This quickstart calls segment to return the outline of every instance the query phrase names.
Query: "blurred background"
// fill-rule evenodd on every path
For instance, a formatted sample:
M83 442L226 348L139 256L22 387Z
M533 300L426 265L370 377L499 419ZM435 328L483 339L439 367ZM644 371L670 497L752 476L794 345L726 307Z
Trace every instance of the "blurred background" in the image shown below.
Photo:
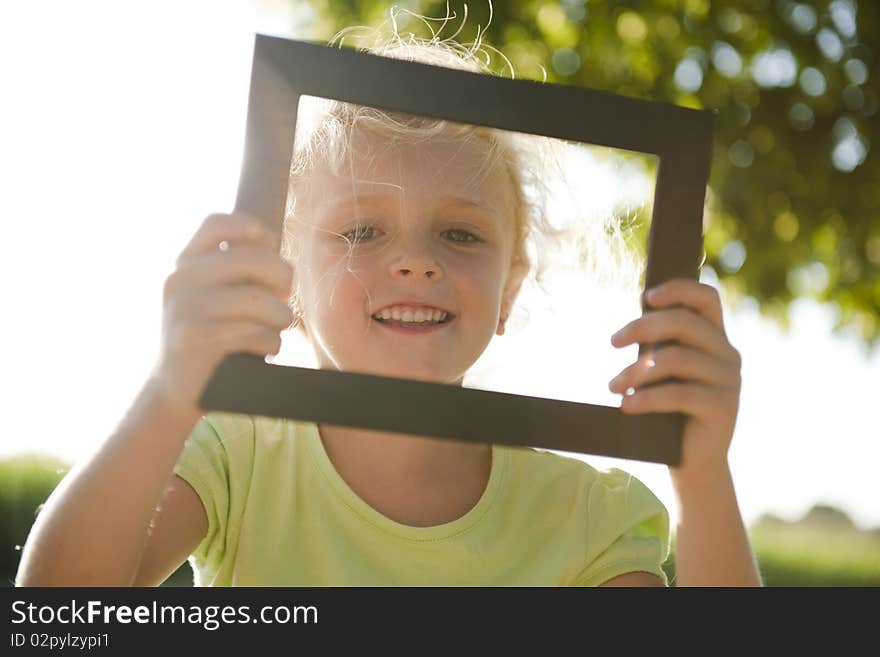
M700 277L721 291L729 340L743 355L743 391L730 459L740 504L767 585L880 586L880 491L875 472L880 456L876 407L880 379L880 162L877 157L880 99L880 5L866 0L795 2L789 0L505 1L446 2L355 0L124 3L7 1L0 9L0 95L0 200L8 244L1 261L4 305L2 397L6 423L0 449L0 571L5 586L13 582L22 546L41 504L69 469L97 449L123 417L159 354L162 286L178 254L208 213L232 210L239 173L254 32L326 42L344 27L396 21L400 29L429 37L428 24L465 44L485 29L484 41L508 57L493 56L492 67L503 75L592 88L717 112L716 137L704 229L706 259ZM567 272L557 272L544 291L525 289L513 335L494 341L466 384L491 389L617 405L603 385L636 355L631 348L606 359L570 351L573 344L606 344L611 333L638 314L636 302L596 288ZM646 226L653 183L650 159L616 154L583 162L584 196ZM621 467L648 483L676 519L677 509L665 466L574 454L597 467ZM309 353L288 335L278 361L309 365ZM186 563L165 584L192 585ZM666 565L674 580L674 553Z

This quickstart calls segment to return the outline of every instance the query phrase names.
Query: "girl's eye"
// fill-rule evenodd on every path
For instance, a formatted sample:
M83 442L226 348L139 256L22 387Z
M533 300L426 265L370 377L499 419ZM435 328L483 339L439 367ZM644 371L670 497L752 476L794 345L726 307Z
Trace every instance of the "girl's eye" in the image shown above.
M358 243L368 241L375 237L376 227L369 225L359 225L341 235L349 242ZM459 243L474 243L483 241L468 231L460 229L451 229L444 232L452 237L449 238L454 242Z
M367 241L375 229L373 226L365 225L359 225L342 235L349 241L358 243L357 242Z
M477 242L482 241L471 233L467 231L459 229L451 229L445 232L450 234L454 234L460 237L454 238L452 241L464 243L473 242Z

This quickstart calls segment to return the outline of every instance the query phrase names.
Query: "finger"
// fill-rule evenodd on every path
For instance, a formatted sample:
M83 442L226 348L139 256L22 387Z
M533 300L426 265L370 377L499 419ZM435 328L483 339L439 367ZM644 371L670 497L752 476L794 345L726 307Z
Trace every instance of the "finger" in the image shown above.
M675 308L671 309L651 311L629 323L612 336L612 344L618 348L631 344L655 344L660 342L675 341L737 364L741 363L739 353L730 345L722 331L714 324L700 315L686 308Z
M703 417L711 408L714 413L720 406L729 404L735 407L738 399L738 391L698 384L673 383L653 386L624 397L621 404L621 410L628 413L645 413L649 412L666 413L680 412L696 417Z
M280 331L256 322L242 321L213 321L200 324L199 329L203 333L205 341L213 343L214 348L219 350L226 354L244 352L264 356L270 354L278 354L282 345Z
M259 244L278 252L280 245L280 235L275 235L263 221L253 216L240 214L213 214L207 217L190 241L180 254L177 260L177 265L195 256L202 255L217 250L222 242L229 244L251 243Z
M686 382L691 381L708 385L734 388L740 386L740 373L731 363L686 347L675 345L670 345L640 358L609 382L609 389L613 392L622 393L631 387L637 389L641 386L673 377Z
M244 245L224 253L219 250L193 258L185 262L169 276L166 282L166 296L177 292L216 287L221 285L252 284L264 286L286 301L290 298L293 282L293 267L279 255L267 253L265 247Z
M235 285L233 286L222 286L206 294L199 293L201 298L192 300L192 306L201 306L201 317L212 320L249 320L260 323L278 330L288 329L294 318L293 312L288 305L263 287L251 285ZM181 303L187 303L184 298Z
M677 278L665 282L645 292L645 298L650 307L654 309L665 308L678 305L686 306L699 314L724 332L722 305L720 296L716 288L691 279Z

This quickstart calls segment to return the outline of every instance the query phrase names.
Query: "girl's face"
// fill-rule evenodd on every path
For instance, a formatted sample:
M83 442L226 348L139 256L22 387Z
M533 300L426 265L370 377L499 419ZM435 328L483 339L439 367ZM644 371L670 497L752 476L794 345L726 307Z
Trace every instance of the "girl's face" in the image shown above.
M506 317L526 272L510 269L515 236L513 184L501 166L485 172L485 142L430 141L415 145L393 145L355 131L353 152L341 175L334 175L326 165L320 165L309 180L300 184L296 199L295 250L302 254L295 264L305 328L322 369L334 369L460 385L464 374L485 349L497 329L502 311ZM373 316L396 305L402 310L429 307L450 313L446 322L417 329L394 327L393 319L383 323Z

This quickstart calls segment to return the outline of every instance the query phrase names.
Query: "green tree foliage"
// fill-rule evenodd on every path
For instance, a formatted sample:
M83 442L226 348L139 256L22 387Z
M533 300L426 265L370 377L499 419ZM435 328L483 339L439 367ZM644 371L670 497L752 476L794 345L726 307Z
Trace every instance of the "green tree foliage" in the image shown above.
M495 0L490 24L488 0L454 1L448 5L454 16L440 36L451 36L461 25L467 3L468 17L456 39L461 42L474 40L478 26L488 26L484 41L507 55L519 78L543 79L545 70L548 82L585 86L641 98L717 110L716 138L705 229L706 264L716 270L732 301L752 296L765 312L787 326L789 301L802 296L833 304L840 328L852 328L869 348L880 343L880 167L878 155L880 91L880 5L872 0L651 0ZM319 0L309 3L314 13L311 38L327 40L345 26L374 26L388 20L393 3L382 0ZM395 5L433 19L447 15L447 2L402 0ZM427 25L398 10L397 21L402 30L429 36ZM500 74L510 75L499 56L493 65ZM427 21L437 30L442 22Z

